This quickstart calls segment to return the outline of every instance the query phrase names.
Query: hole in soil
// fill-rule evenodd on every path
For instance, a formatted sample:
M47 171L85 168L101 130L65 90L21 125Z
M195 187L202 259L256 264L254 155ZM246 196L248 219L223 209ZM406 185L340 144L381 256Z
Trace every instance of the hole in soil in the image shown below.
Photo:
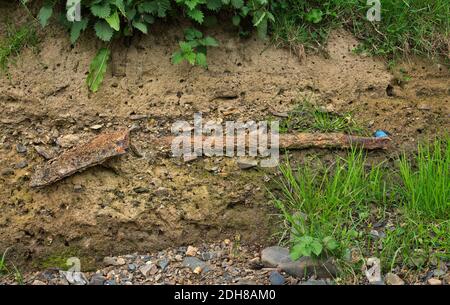
M393 89L394 89L392 85L389 84L386 89L386 92L387 96L391 97L395 95L394 94Z

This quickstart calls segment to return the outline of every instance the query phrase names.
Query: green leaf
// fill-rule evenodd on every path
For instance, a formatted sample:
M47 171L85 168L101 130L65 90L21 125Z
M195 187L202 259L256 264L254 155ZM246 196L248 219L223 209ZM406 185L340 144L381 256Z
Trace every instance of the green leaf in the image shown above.
M112 28L117 31L121 30L120 29L120 21L119 16L117 11L116 11L110 16L106 18L105 19L111 27Z
M95 23L94 28L95 31L97 36L102 40L105 41L110 41L113 35L113 30L106 21L102 20L100 20Z
M207 62L206 55L203 53L197 53L196 58L196 62L198 65L206 68L207 66Z
M316 238L314 238L310 236L303 236L298 239L298 241L292 249L291 252L291 257L294 261L295 260L303 256L306 256L311 257L312 254L318 256L322 253L323 247L320 241Z
M328 236L323 239L323 243L326 249L332 251L338 248L339 245L337 241L331 236Z
M135 21L132 22L133 27L137 29L142 32L142 33L147 34L148 30L147 32L147 25L145 24L146 23Z
M321 243L317 240L314 240L311 244L311 248L313 253L317 256L319 256L321 253L323 248Z
M197 0L183 0L181 1L177 0L177 2L183 2L189 9L190 10L194 10L197 6L198 5L199 5L201 1Z
M157 2L153 1L147 1L138 5L138 9L142 14L142 12L149 13L154 13L158 11L158 6Z
M242 0L231 0L231 4L232 4L234 8L239 9L242 7L243 7L244 3L244 1Z
M133 20L136 14L136 9L131 9L126 11L126 16L128 20Z
M192 65L195 65L196 59L196 55L193 51L192 53L184 54L185 59Z
M323 12L319 9L312 9L311 11L307 13L306 18L306 20L312 23L318 23L322 20Z
M291 259L294 261L298 260L299 258L303 256L303 249L300 244L296 244L291 250L290 255Z
M199 23L203 23L204 17L204 16L203 12L198 9L192 9L194 10L189 10L187 13L188 16Z
M159 0L157 1L158 5L158 17L160 17L162 18L166 16L166 13L170 8L171 7L170 0Z
M208 0L207 3L207 8L214 11L219 11L222 6L222 1L220 0Z
M246 6L243 6L241 9L241 13L243 17L247 16L250 11L250 8Z
M172 63L174 64L178 64L182 62L184 58L182 53L180 52L175 52L172 56Z
M83 31L87 28L88 22L88 18L84 18L80 21L76 21L71 24L70 33L70 38L71 44L74 44L76 42L80 35L82 31Z
M219 46L219 42L218 44L217 40L210 36L208 36L199 41L201 45L206 46L214 47L218 47Z
M234 26L239 26L241 19L242 18L238 15L234 15L232 18L232 22Z
M126 17L126 13L125 6L123 0L115 0L114 3L114 4L124 17L125 15Z
M151 15L145 14L144 16L143 14L143 19L145 22L149 24L153 24L155 22L155 18Z
M86 81L88 86L91 91L96 92L102 82L107 69L107 65L110 55L110 50L106 48L101 48L98 52L94 59L92 61L90 65L89 73Z
M202 32L194 28L187 28L184 32L184 33L186 40L192 40L202 38L203 36Z
M271 12L267 12L267 19L273 22L275 22L275 17L274 16Z
M190 44L186 42L182 41L179 43L181 51L184 53L189 53L193 52L193 50Z
M111 12L110 6L109 3L105 3L101 4L96 4L91 6L90 8L93 15L98 17L101 18L106 18L110 16Z
M259 11L256 15L255 13L254 20L254 26L256 27L260 25L263 20L264 20L266 16L266 12L259 13Z
M261 39L266 39L267 35L267 31L268 25L267 20L265 17L264 20L262 22L261 21L257 27L257 31L258 35Z
M48 23L49 18L52 16L53 12L53 6L50 4L46 4L48 5L44 5L40 10L37 17L42 27L45 27Z

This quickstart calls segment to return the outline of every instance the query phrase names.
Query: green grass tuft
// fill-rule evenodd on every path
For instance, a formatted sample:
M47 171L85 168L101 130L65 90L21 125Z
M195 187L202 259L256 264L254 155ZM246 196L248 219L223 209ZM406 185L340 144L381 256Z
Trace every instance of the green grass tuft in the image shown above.
M7 33L6 37L0 40L0 68L3 72L7 72L8 66L10 62L11 57L19 55L22 49L26 47L34 47L37 43L37 38L36 33L33 27L29 25L24 25L18 28L10 24L6 24Z
M437 264L450 259L450 155L449 136L442 139L437 139L430 143L420 144L416 155L409 159L404 154L398 161L399 167L387 167L382 164L368 166L366 157L360 150L353 150L343 159L337 159L335 163L328 167L322 165L318 167L308 163L293 169L288 161L280 167L281 176L277 182L278 190L272 192L274 205L280 210L286 226L283 236L291 235L289 239L283 238L290 243L294 257L332 255L343 260L346 272L358 273L359 267L355 261L348 263L349 253L356 249L365 257L375 256L380 258L384 271L400 270L406 265L411 270L419 270L433 262ZM371 234L374 223L383 223L380 229L384 236L375 238ZM325 249L330 240L335 244L332 251Z
M273 27L273 38L276 43L294 46L298 43L310 48L315 48L325 43L330 30L342 27L353 33L362 42L356 50L393 58L404 55L411 54L425 55L430 57L439 56L448 59L449 49L450 19L450 1L444 0L381 1L381 22L371 22L367 20L366 15L369 8L364 0L341 0L309 1L283 0L274 6L275 23Z
M295 170L287 163L280 167L281 177L277 182L282 194L278 197L274 195L274 203L287 221L292 234L291 239L294 243L303 236L308 236L320 241L330 237L339 244L332 253L341 257L358 244L358 240L362 235L361 229L366 227L370 214L370 204L375 203L382 207L388 202L387 189L384 179L383 169L381 165L366 167L364 163L366 159L361 150L353 149L345 159L339 159L330 167L321 166L313 170L310 165L302 165Z
M405 200L405 206L408 212L419 217L423 216L432 219L449 219L450 213L450 142L447 136L447 140L435 140L433 143L419 144L417 156L410 163L404 154L400 161L400 173L403 184L403 193Z
M296 131L319 132L327 133L328 132L342 132L350 134L361 134L363 130L353 119L351 113L340 114L333 112L329 112L313 105L307 101L305 101L298 105L294 110L289 113L287 118L280 121L280 132L284 133Z

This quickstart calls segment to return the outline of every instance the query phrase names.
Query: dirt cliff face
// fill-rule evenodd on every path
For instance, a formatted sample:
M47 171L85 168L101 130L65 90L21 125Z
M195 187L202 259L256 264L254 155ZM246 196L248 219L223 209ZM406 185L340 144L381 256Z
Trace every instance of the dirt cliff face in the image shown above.
M359 122L392 132L394 144L391 153L395 153L400 148L413 149L420 137L449 127L449 71L433 64L413 63L405 64L413 79L405 83L388 71L382 60L356 55L352 51L358 42L345 32L336 32L330 38L325 55L310 55L300 58L288 50L275 48L258 39L240 40L232 33L211 30L222 46L208 52L209 69L170 64L170 55L175 50L183 28L159 29L165 35L135 37L129 48L118 42L112 46L112 60L101 89L94 94L88 92L85 80L90 61L101 44L90 41L88 35L71 48L67 34L56 25L41 35L40 50L38 54L26 49L9 68L11 78L4 77L0 79L0 226L0 250L12 245L20 258L42 257L63 248L74 248L89 255L103 255L159 249L171 245L187 244L241 234L243 242L265 242L271 235L273 225L272 212L264 182L271 171L258 170L240 171L234 158L202 158L189 163L173 158L152 142L152 138L170 133L171 124L178 119L192 121L194 112L202 112L204 119L225 120L259 120L268 118L272 111L288 111L304 98L339 111L352 111ZM55 155L77 143L85 141L101 130L115 129L133 126L131 140L141 156L130 154L114 159L103 166L97 166L41 189L30 189L29 179L35 167L45 161L34 147ZM296 154L299 159L309 151Z

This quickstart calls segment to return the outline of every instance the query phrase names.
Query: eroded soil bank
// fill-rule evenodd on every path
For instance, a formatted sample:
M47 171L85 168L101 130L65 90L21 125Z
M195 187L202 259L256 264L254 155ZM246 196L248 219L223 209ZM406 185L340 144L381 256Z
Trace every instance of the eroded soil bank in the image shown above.
M67 252L93 257L157 250L171 246L186 245L208 240L219 240L239 234L243 243L266 243L274 231L273 212L264 186L273 171L253 170L241 171L233 158L202 158L189 163L173 158L152 143L152 138L170 133L171 124L178 119L192 120L194 112L202 112L204 119L227 120L265 120L274 112L289 111L305 98L338 112L352 111L356 120L368 130L385 129L392 133L393 145L387 152L376 152L371 156L383 158L401 151L415 149L417 141L449 130L450 82L448 69L430 62L409 61L402 65L411 80L405 81L400 73L392 73L381 59L355 55L352 50L358 42L347 33L338 31L330 37L325 55L310 55L300 58L288 50L275 48L257 39L240 40L232 33L211 30L222 46L208 53L209 69L170 64L170 55L175 49L183 28L160 29L165 35L136 37L129 48L118 42L113 47L113 58L101 89L95 94L89 93L85 81L90 61L101 44L85 39L72 48L65 32L56 25L40 35L39 52L25 50L9 68L10 76L0 78L0 206L0 251L10 247L15 259L33 261ZM142 157L129 154L39 190L29 188L29 179L34 167L45 161L35 150L35 146L55 154L101 131L133 126L132 141ZM335 152L307 150L293 154L298 161L311 152L328 158Z

